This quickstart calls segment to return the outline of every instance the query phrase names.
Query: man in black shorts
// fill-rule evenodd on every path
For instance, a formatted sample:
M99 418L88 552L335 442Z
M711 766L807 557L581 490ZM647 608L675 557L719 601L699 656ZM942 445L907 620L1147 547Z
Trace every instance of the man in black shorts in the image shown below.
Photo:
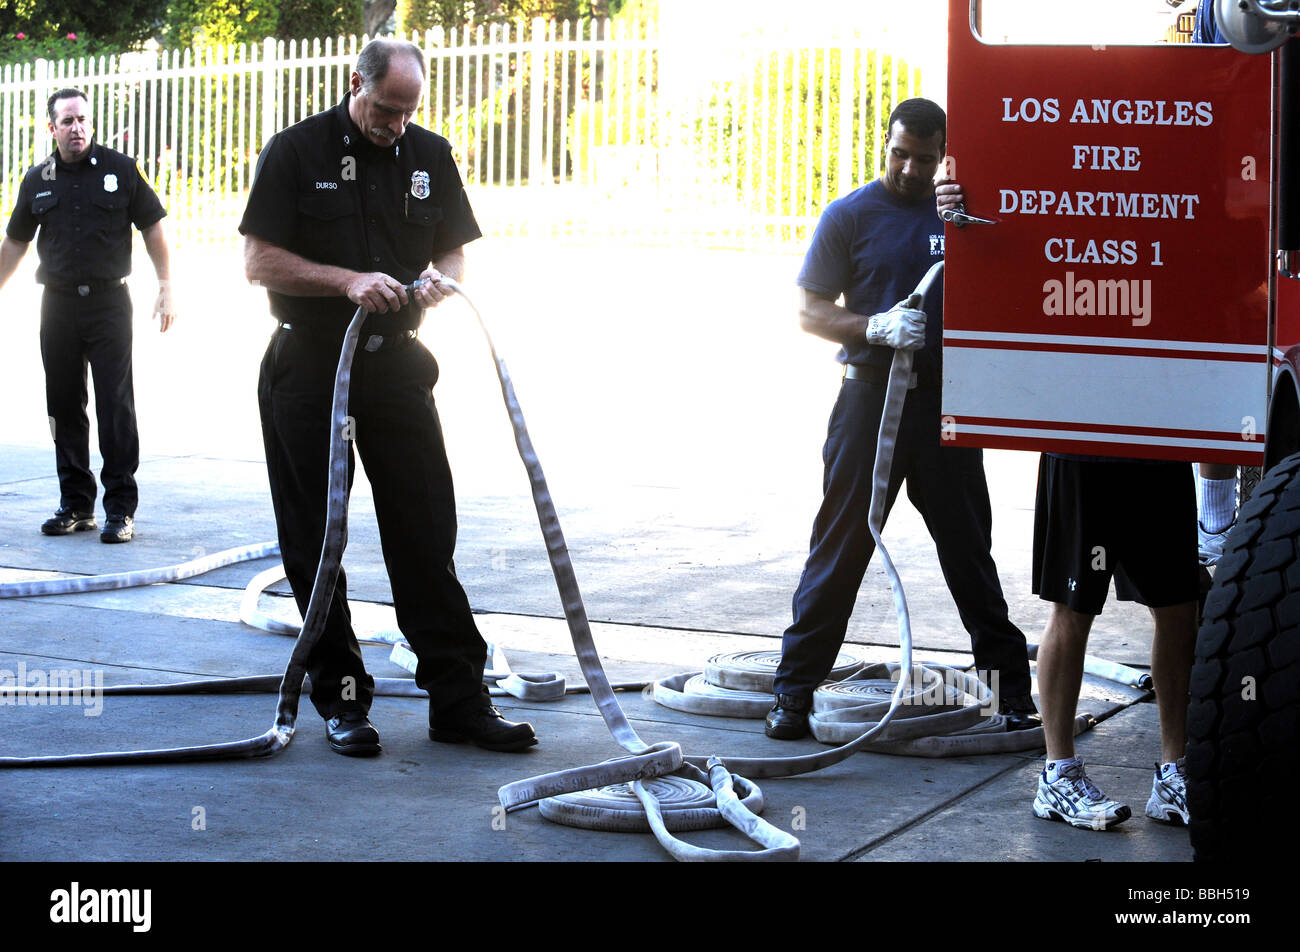
M1159 715L1162 752L1146 809L1147 816L1165 822L1188 822L1182 756L1185 743L1189 683L1197 631L1197 538L1192 518L1196 505L1192 471L1189 463L1070 456L1047 453L1041 457L1035 516L1033 591L1054 605L1037 656L1037 675L1047 757L1033 805L1034 814L1045 819L1058 819L1080 828L1102 830L1129 818L1130 807L1106 797L1086 776L1083 762L1075 756L1073 727L1088 636L1095 616L1101 613L1113 574L1119 598L1147 605L1155 622L1150 662Z

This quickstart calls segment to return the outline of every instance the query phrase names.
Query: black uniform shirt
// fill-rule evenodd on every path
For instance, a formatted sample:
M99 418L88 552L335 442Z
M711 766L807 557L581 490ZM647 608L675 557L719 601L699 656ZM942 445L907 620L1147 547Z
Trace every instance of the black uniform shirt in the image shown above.
M65 163L57 152L30 170L23 179L6 234L15 241L30 242L37 235L38 268L35 279L40 283L70 285L124 278L131 272L132 224L142 230L158 223L166 214L158 198L129 156L96 143L79 162Z
M383 272L408 285L437 257L481 236L467 198L447 139L411 123L394 146L378 147L362 137L348 113L349 92L338 106L306 119L273 136L264 147L239 229L309 260L361 272ZM272 312L282 322L305 322L331 336L340 335L357 308L347 297L300 297L267 290ZM418 327L423 311L412 303L400 311L371 315L366 330L380 334Z

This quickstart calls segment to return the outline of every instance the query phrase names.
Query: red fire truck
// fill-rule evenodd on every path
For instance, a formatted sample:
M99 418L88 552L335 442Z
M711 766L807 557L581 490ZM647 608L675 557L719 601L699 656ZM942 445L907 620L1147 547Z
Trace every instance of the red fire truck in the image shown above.
M980 0L949 0L949 176L963 183L968 213L989 223L947 228L944 321L944 438L965 445L1262 466L1262 480L1240 512L1205 602L1192 684L1187 761L1192 842L1199 858L1245 856L1275 845L1291 826L1285 807L1300 778L1300 252L1300 154L1293 140L1300 125L1299 43L1287 41L1300 20L1293 0L1214 0L1220 28L1235 45L1018 45L984 38Z

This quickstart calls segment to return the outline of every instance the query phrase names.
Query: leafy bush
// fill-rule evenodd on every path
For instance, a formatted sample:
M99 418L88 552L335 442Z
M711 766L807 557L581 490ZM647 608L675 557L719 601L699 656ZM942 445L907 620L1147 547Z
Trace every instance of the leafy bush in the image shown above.
M0 64L31 62L38 58L55 59L112 53L137 48L157 30L163 20L169 0L19 0L0 0Z

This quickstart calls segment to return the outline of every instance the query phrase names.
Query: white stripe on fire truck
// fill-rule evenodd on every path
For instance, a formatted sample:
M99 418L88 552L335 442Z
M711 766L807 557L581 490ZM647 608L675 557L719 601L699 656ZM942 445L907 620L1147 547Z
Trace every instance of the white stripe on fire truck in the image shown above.
M1058 346L1065 351L1073 346L1180 351L1252 355L1266 358L1270 350L1267 345L1240 344L1131 338L1118 338L1087 336L1032 334L984 331L971 331L944 328L944 340L966 340L993 343L1028 343Z
M1171 446L1202 449L1222 449L1261 454L1264 447L1259 444L1243 443L1239 433L1227 434L1221 440L1209 439L1181 438L1166 435L1152 436L1071 430L1031 429L1012 426L1005 427L981 425L964 425L958 422L957 433L964 435L980 435L1061 440L1082 443L1105 443L1115 445Z

